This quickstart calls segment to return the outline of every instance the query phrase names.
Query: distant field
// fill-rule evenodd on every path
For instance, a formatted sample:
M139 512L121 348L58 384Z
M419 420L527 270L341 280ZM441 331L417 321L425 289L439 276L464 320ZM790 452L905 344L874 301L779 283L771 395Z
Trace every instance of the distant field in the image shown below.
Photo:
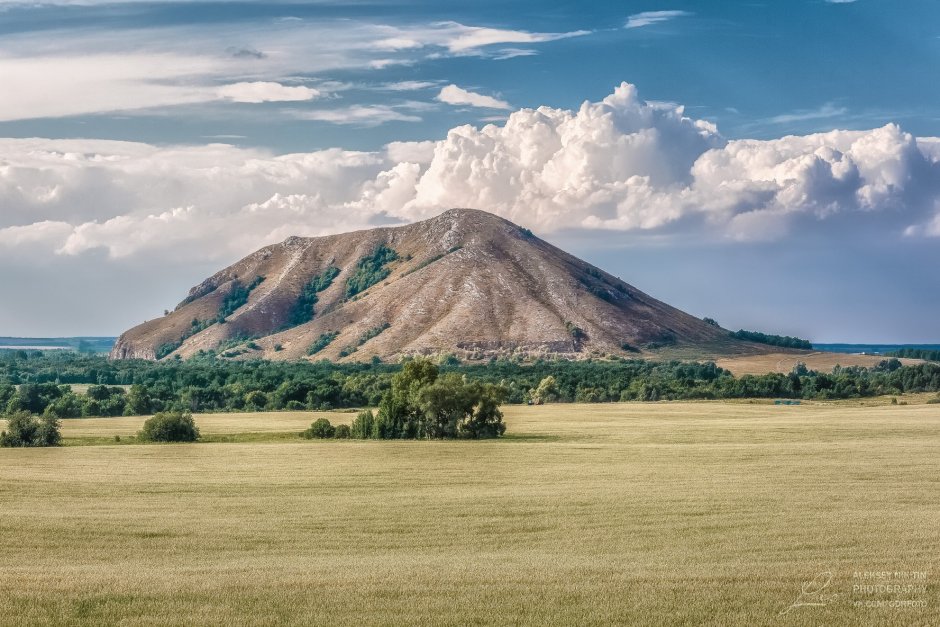
M302 441L292 436L320 413L197 415L197 422L209 439L232 437L236 442L183 445L110 445L0 451L0 623L105 624L435 624L675 624L740 625L940 624L936 576L940 562L937 492L940 473L940 407L917 395L908 406L890 406L887 399L781 407L764 402L561 405L507 408L510 438L486 442L414 442ZM76 444L133 434L143 418L66 420L63 433ZM853 591L853 574L875 571L927 586L926 591L884 594ZM830 585L790 610L805 584L816 578ZM911 600L916 607L866 607L865 602ZM355 414L330 414L335 423L349 421Z
M71 337L33 338L0 336L0 351L5 350L74 350L89 353L106 353L110 351L116 341L117 337Z
M810 353L774 353L762 355L747 355L716 359L716 365L731 371L737 376L748 374L764 374L770 372L788 373L800 362L805 363L808 368L814 370L828 372L838 365L845 366L859 366L870 368L885 360L884 356L822 352ZM901 359L902 364L909 365L922 363L920 359Z

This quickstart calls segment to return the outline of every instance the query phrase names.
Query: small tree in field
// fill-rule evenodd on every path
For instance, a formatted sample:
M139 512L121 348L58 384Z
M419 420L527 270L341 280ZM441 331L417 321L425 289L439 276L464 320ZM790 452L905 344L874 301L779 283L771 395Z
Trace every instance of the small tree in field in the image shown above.
M161 412L146 421L141 431L137 433L137 438L142 441L153 442L196 442L200 437L199 429L195 425L192 415L188 413L172 412Z
M334 437L336 429L327 418L319 418L311 424L311 426L300 435L308 439L324 439Z
M7 431L0 433L0 447L47 447L59 445L61 438L59 430L60 423L54 414L49 414L38 419L25 411L18 411L9 417Z

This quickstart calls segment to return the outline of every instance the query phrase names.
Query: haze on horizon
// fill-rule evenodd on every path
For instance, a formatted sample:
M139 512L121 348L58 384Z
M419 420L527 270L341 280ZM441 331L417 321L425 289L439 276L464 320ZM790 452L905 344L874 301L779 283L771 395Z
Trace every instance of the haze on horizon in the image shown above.
M830 342L939 342L936 313L940 300L940 103L940 5L932 1L800 0L790 3L656 1L587 7L569 2L439 3L70 1L28 2L0 0L0 289L0 336L113 335L178 303L189 287L261 246L295 235L312 236L424 219L452 207L472 207L500 214L664 301L729 328L750 328Z

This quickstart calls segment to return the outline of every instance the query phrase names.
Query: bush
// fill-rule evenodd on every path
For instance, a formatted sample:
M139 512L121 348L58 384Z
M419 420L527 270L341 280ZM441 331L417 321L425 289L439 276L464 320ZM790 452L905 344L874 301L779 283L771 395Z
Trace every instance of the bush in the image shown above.
M351 436L351 428L349 425L341 424L335 426L334 437L337 439L349 439Z
M323 350L337 337L339 333L335 331L328 331L320 335L309 348L307 354L309 355L313 355Z
M308 439L324 439L334 437L336 429L327 418L319 418L311 424L311 426L300 435Z
M19 411L11 415L8 421L8 431L0 432L0 447L43 447L58 446L61 440L58 418L50 414L38 419L25 411Z
M142 429L137 435L138 440L148 442L196 442L200 437L199 429L195 425L192 415L188 413L172 412L161 412L146 421Z

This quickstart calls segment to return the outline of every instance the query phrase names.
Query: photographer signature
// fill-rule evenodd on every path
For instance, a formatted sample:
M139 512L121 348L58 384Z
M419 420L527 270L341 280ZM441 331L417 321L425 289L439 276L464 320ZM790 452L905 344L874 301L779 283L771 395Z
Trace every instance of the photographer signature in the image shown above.
M779 613L781 617L800 607L815 607L824 606L836 600L839 595L824 592L830 587L832 579L832 573L828 571L817 574L811 581L803 583L800 594L791 605Z

